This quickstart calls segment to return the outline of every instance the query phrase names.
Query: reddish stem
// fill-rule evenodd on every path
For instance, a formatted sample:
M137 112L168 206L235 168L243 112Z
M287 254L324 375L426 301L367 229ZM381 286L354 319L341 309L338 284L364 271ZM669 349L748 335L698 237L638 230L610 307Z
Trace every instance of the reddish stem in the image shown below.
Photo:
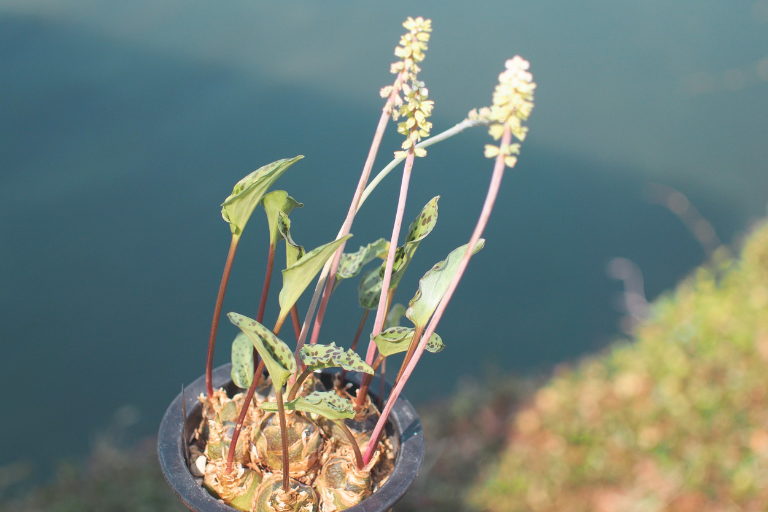
M361 383L361 387L364 391L364 393L359 393L357 397L355 407L358 411L362 406L373 376L369 374L365 374ZM387 308L385 312L385 318L388 313L395 291L395 287L389 290L387 297ZM377 367L385 359L379 354L375 362L371 365L375 372ZM374 356L376 353L376 349L374 349ZM372 339L370 344L373 344Z
M370 310L365 309L363 316L350 349L354 352L356 348L360 336L362 332ZM343 370L340 377L340 382L344 382L347 370Z
M391 306L392 301L397 287L395 286L396 287L391 287L388 293L387 297L387 301L385 318L389 313Z
M259 364L254 374L253 382L252 382L252 387L256 386L253 383L254 382L258 383L260 380L263 374L263 372L265 368L265 363L263 359L259 362Z
M244 420L250 407L254 393L263 372L265 365L264 361L259 359L258 353L254 346L254 361L259 360L259 363L252 379L252 384L249 386L243 406L239 414L230 445L230 451L227 458L226 472L228 475L231 471L235 449L234 451L231 447L236 447ZM270 243L266 275L257 315L257 322L262 323L269 290L274 261L275 245Z
M474 249L486 226L496 200L505 169L504 154L500 152L496 159L490 184L480 217L464 254L444 296L441 300L416 350L401 379L394 388L378 421L371 438L378 440L382 433L391 410L424 351L427 342L435 330L472 256ZM509 128L505 128L501 141L501 147L508 146L511 141L511 133ZM370 443L363 458L365 463L369 462L374 452L375 443Z
M297 341L300 337L301 331L301 325L300 323L298 309L295 303L291 310L291 317Z
M359 448L357 441L349 429L344 422L344 420L334 420L334 422L343 432L349 441L351 445L354 452L357 468L360 470L364 469L363 458Z
M414 161L413 147L412 146L405 161L395 220L392 233L388 255L386 263L379 303L371 337L378 335L382 329L386 318L387 300L389 291L394 260L404 213L408 191L409 182ZM375 343L371 340L369 344L366 361L370 365L373 361L376 348Z
M278 319L273 329L273 333L274 333L276 337L279 333L282 327L287 316L286 314L286 317L278 318Z
M345 236L349 234L355 216L360 205L360 200L365 189L389 119L395 99L399 94L403 80L407 78L407 72L401 72L397 76L393 86L393 90L383 108L369 152L346 218L337 238ZM330 277L334 280L345 244L342 244L336 252L330 267L326 266L322 271L305 317L296 351L297 358L300 350L304 344L308 333L309 325L314 314L325 283L324 279ZM323 297L323 301L327 303L329 296Z
M246 416L252 401L254 393L264 367L264 362L261 361L257 371L253 378L246 395L245 400L240 412L230 444L227 459L226 470L226 474L231 473L234 455L241 430Z
M306 378L313 372L307 367L296 380L289 392L287 399L289 402L295 399L302 384Z
M386 357L379 354L379 355L376 360L372 366L372 368L374 372L385 362L386 358ZM369 374L367 375L370 375L372 380L373 375Z
M270 244L265 278L257 316L257 322L262 323L268 296L273 270L275 251L275 244Z
M381 366L380 380L379 397L378 407L380 411L383 406L384 387L386 375L386 358L383 359Z
M230 474L235 450L231 448L236 446L240 432L251 403L256 387L262 376L265 366L264 360L261 359L252 379L252 383L247 392L244 404L240 412L235 428L230 445L230 450L227 458L226 473ZM274 259L274 245L270 245L270 249L267 266L267 273L258 311L257 320L260 324L263 319L265 305L267 300ZM295 304L291 311L294 322L294 329L298 320L298 314L297 307ZM279 333L282 323L275 326L275 336ZM254 357L258 356L254 347Z
M367 394L373 375L365 373L363 376L360 387L358 390L355 406L356 411L360 410L365 402L365 398Z
M323 292L322 299L319 306L317 316L315 317L315 321L310 342L313 345L317 343L319 336L327 304L332 293L335 280L335 272L329 274L329 278L326 279L325 286ZM334 268L332 264L331 271Z
M289 482L289 463L288 448L287 429L285 413L283 402L283 398L282 389L275 389L276 395L276 400L278 408L278 413L280 424L282 443L283 473L283 490L286 494L290 491Z
M416 326L413 337L408 350L402 364L397 376L395 380L395 385L399 382L405 369L412 358L418 345L425 327L426 326Z
M365 373L362 380L361 385L358 391L355 409L359 411L365 402L365 398L367 394L374 375L376 371L386 358L380 354L379 354L375 362L371 366L374 372L374 374L369 374Z
M240 237L233 234L217 298L209 340L206 364L206 389L208 397L213 397L212 377L213 360L216 337L223 302L232 265Z
M301 334L301 329L298 311L296 303L291 310L291 317L293 325L297 340L297 344ZM297 367L303 371L306 367L303 362L300 356L300 352L298 350L294 355ZM289 384L293 384L293 375L290 380Z

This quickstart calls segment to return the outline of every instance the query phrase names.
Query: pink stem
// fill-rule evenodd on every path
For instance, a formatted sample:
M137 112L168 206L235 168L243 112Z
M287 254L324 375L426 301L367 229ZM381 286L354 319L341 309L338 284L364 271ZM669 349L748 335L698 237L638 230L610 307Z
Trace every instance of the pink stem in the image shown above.
M333 289L335 278L335 270L333 269L339 266L332 264L330 273L328 275L332 277L326 279L325 286L323 292L322 299L319 306L318 312L316 317L310 342L312 345L316 344L319 338L320 331L327 304ZM334 264L335 262L335 255L334 257Z
M346 219L337 237L338 238L345 236L349 233L363 193L369 177L394 104L394 99L399 92L404 75L402 73L397 76L392 93L384 105L365 164ZM310 323L316 308L326 280L330 274L330 283L334 279L344 248L344 244L341 245L335 254L330 267L325 266L319 278L302 326L301 334L297 343L296 356L298 358L299 351L305 343ZM323 303L327 304L330 294L323 296ZM316 331L322 323L322 315ZM315 340L320 336L318 331L317 337L313 334ZM324 315L325 306L321 307Z
M387 300L395 256L407 198L409 182L414 161L414 154L412 147L405 161L398 204L386 264L385 270L377 313L371 337L378 335L382 330L385 318L387 307ZM370 365L373 361L376 349L375 343L370 340L365 362Z
M434 332L472 256L474 249L486 226L496 200L505 169L504 155L501 151L496 160L490 185L480 217L464 254L444 296L440 302L410 362L403 373L402 377L393 390L377 423L364 456L365 465L370 461L391 410L424 351L427 343ZM508 146L511 141L511 131L506 127L501 140L501 147Z

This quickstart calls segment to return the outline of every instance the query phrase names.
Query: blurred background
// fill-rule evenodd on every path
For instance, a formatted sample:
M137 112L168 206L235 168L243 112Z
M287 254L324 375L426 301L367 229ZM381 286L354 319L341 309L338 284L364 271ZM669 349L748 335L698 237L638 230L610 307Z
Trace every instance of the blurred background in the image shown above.
M471 108L487 106L505 60L519 54L530 61L537 88L529 135L516 168L508 173L486 234L487 246L473 261L439 329L448 350L423 359L405 394L420 404L453 394L466 374L482 378L491 373L546 374L556 365L595 352L624 335L617 297L639 269L646 298L656 298L706 259L711 244L735 242L755 218L764 216L768 192L768 0L518 1L273 2L1 0L0 7L0 393L3 462L30 462L37 478L45 478L60 460L86 457L107 425L124 422L135 440L155 433L162 413L181 387L203 374L208 330L231 234L218 208L238 180L263 164L300 154L307 156L275 184L306 205L291 215L294 238L308 249L333 239L344 218L383 104L377 91L392 81L389 68L406 16L431 17L434 30L421 75L435 101L433 134L460 122ZM475 129L435 146L415 166L405 218L408 223L432 196L441 195L439 221L401 283L396 301L408 303L423 273L471 236L493 166L481 153L489 138L483 129ZM223 310L256 315L266 261L269 232L258 209L245 231ZM368 200L355 221L350 249L391 234L400 175L394 171ZM344 282L329 307L320 342L349 345L361 316L354 284ZM401 140L390 125L374 170L386 166ZM221 323L216 364L226 363L235 327ZM275 318L280 281L276 272L266 318ZM691 221L692 204L708 226Z

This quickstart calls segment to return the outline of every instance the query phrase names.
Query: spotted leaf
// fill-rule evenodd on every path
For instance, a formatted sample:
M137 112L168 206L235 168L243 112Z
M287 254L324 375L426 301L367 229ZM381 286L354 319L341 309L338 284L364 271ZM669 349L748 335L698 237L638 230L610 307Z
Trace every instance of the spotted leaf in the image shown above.
M278 212L277 228L280 234L286 241L286 268L290 267L303 257L305 253L304 247L295 243L290 234L291 222L286 213Z
M406 239L406 243L414 243L422 241L426 236L430 234L436 224L438 213L438 201L441 196L436 196L425 205L419 215L411 224Z
M430 338L425 347L426 350L432 353L437 353L443 350L445 346L440 336L435 333L433 333Z
M286 410L294 410L309 413L317 414L331 420L336 420L349 419L355 416L354 406L351 402L338 396L335 391L321 392L315 391L305 397L299 397L283 404ZM273 412L277 411L277 402L263 402L260 406L262 410L269 412Z
M427 323L445 294L452 279L467 248L468 243L451 252L446 259L436 264L420 279L418 291L410 302L406 315L415 325L424 327ZM472 254L476 253L484 247L485 239L479 239Z
M371 310L377 309L379 303L382 285L382 280L377 269L375 268L368 271L364 274L358 287L358 299L361 307Z
M436 196L425 205L419 215L410 225L404 246L397 248L393 265L392 276L390 282L390 288L394 288L398 285L415 253L419 245L424 238L431 233L436 223L438 215L438 201L441 196ZM385 261L380 268L380 277L383 279L386 267Z
M254 373L253 345L245 333L239 332L233 341L231 353L232 359L232 366L231 373L232 379L236 386L245 389L250 387Z
M376 344L381 354L385 357L402 352L407 351L413 339L414 333L414 328L398 327L392 327L383 331L378 335L372 338ZM442 351L445 347L440 336L434 332L425 348L429 352L436 353Z
M222 217L229 223L233 235L240 236L257 204L261 201L266 192L272 185L286 170L304 156L300 155L291 159L282 159L262 167L245 177L236 184L231 195L227 197L222 205Z
M390 327L372 338L376 344L381 355L385 357L402 352L407 351L414 334L414 328L398 327Z
M298 202L285 191L281 190L277 190L269 193L264 196L261 202L266 212L270 236L270 245L273 245L283 237L278 227L278 214L281 212L288 216L293 209L299 207L303 207L303 204Z
M228 317L232 323L240 328L248 337L250 341L264 361L267 370L272 379L275 388L279 390L296 370L295 360L289 347L268 329L258 322L252 319L236 313L229 313Z
M342 280L352 278L359 274L363 267L378 257L385 258L389 247L389 242L382 238L365 246L361 246L357 252L351 253L344 253L341 258L336 276L336 286Z
M373 369L368 365L352 350L346 350L333 344L325 345L319 344L303 346L300 352L300 356L305 365L313 371L333 367L340 367L346 370L374 374Z
M284 319L307 287L329 259L339 247L353 235L349 234L341 238L314 249L283 271L283 286L279 296L280 311L279 318Z

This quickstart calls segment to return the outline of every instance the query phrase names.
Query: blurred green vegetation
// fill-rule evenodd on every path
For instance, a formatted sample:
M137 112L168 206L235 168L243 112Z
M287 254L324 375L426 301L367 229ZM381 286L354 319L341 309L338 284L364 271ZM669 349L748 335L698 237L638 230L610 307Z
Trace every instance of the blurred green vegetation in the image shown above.
M472 506L495 512L518 511L711 511L768 509L768 225L763 224L748 238L739 261L721 253L677 287L675 291L654 303L650 319L639 328L634 342L615 345L609 353L587 360L550 380L514 418L501 459L480 482L471 497Z
M0 512L182 512L188 510L178 499L164 480L157 459L155 440L150 439L130 448L117 447L111 443L98 443L85 466L71 463L62 463L54 480L46 485L34 489L22 496L4 498L0 493Z
M486 382L479 382L467 377L457 383L457 393L445 400L418 407L425 439L425 457L416 480L403 498L394 508L399 512L457 512L467 510L467 496L482 469L495 462L503 446L507 431L520 404L533 393L540 382L532 378L523 379L501 374L486 375Z

